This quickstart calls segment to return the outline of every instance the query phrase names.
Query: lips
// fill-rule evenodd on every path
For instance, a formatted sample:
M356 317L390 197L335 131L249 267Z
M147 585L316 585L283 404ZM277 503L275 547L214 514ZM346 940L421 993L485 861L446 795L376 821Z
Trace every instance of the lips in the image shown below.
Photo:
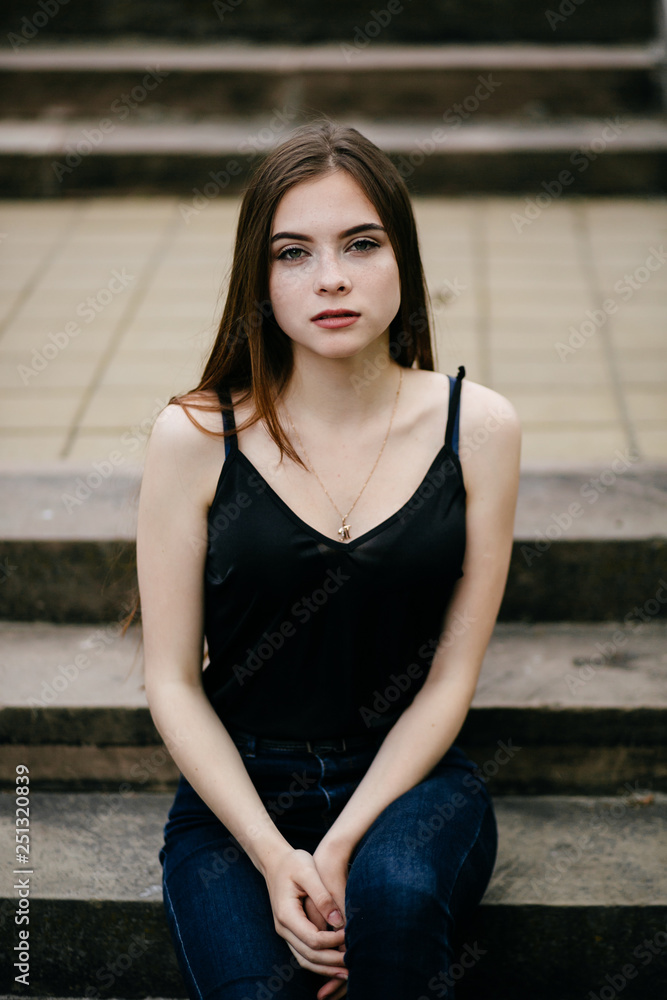
M360 316L360 314L352 310L342 309L329 309L323 311L312 318L312 322L320 328L324 329L333 330L345 328L350 326L355 323Z
M339 309L335 310L326 310L311 318L314 322L325 319L342 317L355 318L359 316L359 313L351 310Z

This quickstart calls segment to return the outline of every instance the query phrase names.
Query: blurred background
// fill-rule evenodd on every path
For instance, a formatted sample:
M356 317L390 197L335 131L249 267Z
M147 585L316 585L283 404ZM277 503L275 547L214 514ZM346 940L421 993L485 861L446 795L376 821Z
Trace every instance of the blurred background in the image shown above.
M533 0L379 2L374 8L342 0L332 6L252 0L141 2L62 0L6 0L0 15L0 153L1 365L0 460L94 462L120 450L123 462L140 462L148 426L170 395L195 384L219 317L240 191L248 170L295 125L322 111L365 132L394 158L413 195L436 322L438 370L454 373L464 363L469 376L512 398L524 422L524 462L611 460L618 449L648 460L667 458L667 341L664 334L667 146L665 47L662 5L650 0L559 0L551 5Z

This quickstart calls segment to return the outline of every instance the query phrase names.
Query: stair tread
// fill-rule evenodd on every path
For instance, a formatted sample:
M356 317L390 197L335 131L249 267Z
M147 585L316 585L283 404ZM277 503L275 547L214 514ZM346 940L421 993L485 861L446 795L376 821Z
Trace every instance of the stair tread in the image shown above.
M667 621L644 621L636 613L627 622L583 623L497 623L486 654L472 706L473 710L498 708L571 710L630 709L666 710L667 706ZM21 622L0 622L0 683L3 708L38 707L57 709L146 709L139 633L135 628L122 638L118 622L95 626ZM58 694L50 705L39 697L45 682L53 686L54 678L62 678L53 690ZM667 601L667 581L662 590Z
M667 905L667 845L663 833L667 815L667 793L647 797L629 788L623 796L507 796L494 799L499 829L499 850L495 871L482 905L490 906L601 907L654 907ZM26 870L38 873L31 885L32 900L46 899L157 903L161 901L161 872L158 856L171 795L130 793L120 794L82 793L32 793L31 798L31 866ZM14 821L12 796L3 792L0 828L9 836ZM428 830L414 831L416 838L429 836ZM3 891L11 897L11 886Z
M569 151L601 138L601 133L613 119L553 119L537 122L513 119L463 122L458 128L448 128L438 119L416 123L404 121L392 122L364 121L351 118L347 123L362 131L372 141L389 153L406 153L419 149L419 143L435 141L435 154L445 155L465 152L486 153L533 151ZM107 156L130 154L171 154L181 156L215 154L242 155L254 127L261 128L266 124L264 118L248 118L195 121L114 123L113 131L106 131L97 147L86 155ZM84 140L84 130L99 130L99 119L22 121L5 118L0 121L0 155L66 155L71 145ZM626 117L615 122L620 131L606 142L613 152L667 149L667 121L662 117ZM277 144L282 138L282 130L278 130L270 142ZM436 141L429 138L435 130L445 135Z
M567 511L574 502L579 508L561 535L568 540L589 539L643 539L667 536L667 463L636 461L629 453L618 450L609 464L579 463L523 464L515 523L515 538L530 540L554 526L556 516L568 517ZM106 478L89 465L79 466L60 463L31 470L25 466L0 468L0 539L102 540L134 538L141 468L113 468ZM82 488L78 478L83 479L83 493L78 498L75 491ZM604 472L604 483L598 478Z
M255 71L265 73L282 72L292 74L300 71L345 72L388 68L393 71L468 68L518 70L648 68L658 65L665 49L658 42L642 45L470 44L413 45L409 44L374 44L365 48L348 45L355 52L349 60L341 60L343 43L315 44L307 45L234 43L200 44L152 43L135 39L104 44L86 43L41 44L0 53L0 70L27 71L91 71L98 73L121 70L146 70L146 62L159 63L159 68L169 71Z

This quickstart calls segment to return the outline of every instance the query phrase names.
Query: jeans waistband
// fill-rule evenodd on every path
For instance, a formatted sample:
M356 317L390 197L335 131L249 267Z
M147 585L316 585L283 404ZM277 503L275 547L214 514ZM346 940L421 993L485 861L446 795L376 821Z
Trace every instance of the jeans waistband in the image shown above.
M257 736L231 727L226 726L227 731L235 743L240 743L252 752L258 749L283 749L295 752L310 752L343 751L355 749L373 748L379 745L387 732L368 732L370 734L335 737L324 739L301 740L275 739Z

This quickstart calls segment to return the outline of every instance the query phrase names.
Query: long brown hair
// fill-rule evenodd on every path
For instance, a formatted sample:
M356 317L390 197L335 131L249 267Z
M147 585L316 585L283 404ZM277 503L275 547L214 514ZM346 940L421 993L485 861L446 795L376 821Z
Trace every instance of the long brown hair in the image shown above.
M433 370L428 294L420 255L417 231L409 196L405 183L387 155L353 127L342 126L324 118L299 127L261 162L248 183L241 204L227 297L219 329L199 384L191 392L172 397L169 402L182 405L193 422L202 427L189 412L190 408L222 411L226 406L220 394L241 390L240 403L253 399L255 413L238 429L245 429L261 419L281 452L303 465L278 421L274 402L290 378L294 364L290 339L275 322L269 297L270 238L275 211L283 195L297 183L343 168L354 178L377 211L391 243L398 267L401 292L401 306L390 326L390 356L403 366Z
M355 129L322 118L294 130L285 142L264 159L249 181L241 205L227 297L219 329L199 383L192 391L172 397L169 402L181 405L192 422L204 432L218 437L236 432L214 432L203 427L192 415L191 409L223 411L225 391L241 391L240 402L253 398L254 414L237 429L241 430L262 419L279 450L306 468L281 428L273 403L292 375L293 359L290 339L275 323L269 297L270 236L275 212L283 195L295 184L343 168L354 178L377 211L386 230L397 261L401 293L401 306L390 326L389 355L402 366L434 370L427 291L412 208L405 183L387 155ZM124 633L140 611L139 589L135 585L133 606L124 622Z

